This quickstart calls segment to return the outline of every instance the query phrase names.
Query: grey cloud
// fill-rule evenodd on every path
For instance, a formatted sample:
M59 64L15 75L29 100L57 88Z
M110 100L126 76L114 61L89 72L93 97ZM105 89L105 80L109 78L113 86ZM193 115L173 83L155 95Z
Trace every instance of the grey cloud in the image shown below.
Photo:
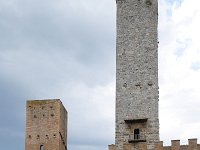
M105 78L109 77L108 74L113 74L114 70L113 68L115 60L114 56L115 52L115 48L114 44L115 40L115 28L113 25L108 29L106 22L112 22L103 17L98 13L92 15L94 20L90 19L91 12L84 9L78 11L74 11L70 12L71 8L66 4L65 7L60 10L53 5L55 2L54 1L42 2L42 4L40 0L39 6L35 1L31 1L27 2L21 0L21 3L17 4L15 12L16 10L20 15L15 14L13 15L9 13L8 17L12 19L6 21L11 25L11 35L8 26L4 26L7 38L2 37L2 43L7 51L10 50L18 52L21 51L25 51L25 54L29 51L33 53L32 57L34 57L34 52L38 51L42 56L46 57L50 56L50 60L56 53L60 53L63 57L60 59L65 59L65 66L73 63L67 61L68 57L72 57L76 61L77 65L85 69L88 69L88 74L95 74L99 74ZM21 58L31 59L29 55L27 55L25 55ZM103 68L107 69L103 75L101 69L105 69ZM29 8L24 9L24 5ZM82 10L85 15L82 16ZM112 23L114 24L114 18ZM89 75L83 75L84 77ZM4 50L3 46L1 49ZM66 3L69 3L67 0Z
M20 149L24 149L24 144L22 143L26 140L24 139L25 121L25 106L24 108L25 102L25 98L24 93L26 93L26 90L14 81L10 80L11 79L6 80L6 79L1 77L0 82L0 95L1 103L0 108L1 112L0 117L1 120L0 125L0 131L2 136L0 138L0 144L3 150L4 149L15 149L17 145ZM9 141L13 140L12 144L9 144L8 140Z
M94 88L98 86L104 86L113 80L115 72L115 14L114 9L115 2L88 0L84 2L80 0L75 1L67 0L53 1L55 0L2 0L0 3L0 62L0 86L1 112L0 119L3 120L0 124L0 130L3 135L0 140L0 144L3 149L11 150L15 148L24 149L25 125L25 103L26 99L60 98L64 101L69 112L69 145L70 149L90 149L97 150L108 147L107 146L113 137L113 128L107 128L110 124L114 122L101 118L104 123L97 119L101 116L100 112L96 113L94 110L95 104L87 103L87 97L84 98L76 97L79 93L77 89L75 95L71 95L72 87L77 88L82 84L90 88ZM90 120L89 115L96 115L96 120ZM83 93L89 93L88 89L83 89ZM90 135L85 134L89 131L91 131ZM11 146L10 140L14 141ZM83 132L85 136L82 136Z

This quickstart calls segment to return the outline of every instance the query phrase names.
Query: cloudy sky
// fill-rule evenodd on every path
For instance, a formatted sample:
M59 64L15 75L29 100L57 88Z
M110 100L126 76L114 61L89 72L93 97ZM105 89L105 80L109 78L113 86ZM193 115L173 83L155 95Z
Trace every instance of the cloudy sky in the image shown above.
M114 143L114 131L115 125L114 121L115 101L115 65L116 7L115 0L4 0L0 0L0 99L1 103L0 108L0 145L2 150L10 150L14 149L23 150L25 139L25 107L27 99L39 99L60 98L67 109L69 113L68 144L70 150L106 150L108 144ZM198 36L200 33L200 1L196 0L159 0L159 75L160 97L160 137L166 145L170 144L170 139L181 139L183 144L186 144L188 138L200 138L200 44Z

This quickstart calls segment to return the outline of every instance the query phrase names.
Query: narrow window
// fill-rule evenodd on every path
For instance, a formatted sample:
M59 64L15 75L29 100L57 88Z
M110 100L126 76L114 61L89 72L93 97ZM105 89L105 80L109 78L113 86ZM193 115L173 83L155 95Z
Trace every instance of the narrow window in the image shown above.
M44 150L44 145L40 145L40 150Z
M140 140L140 130L139 129L135 129L134 132L134 139L138 140L139 138Z

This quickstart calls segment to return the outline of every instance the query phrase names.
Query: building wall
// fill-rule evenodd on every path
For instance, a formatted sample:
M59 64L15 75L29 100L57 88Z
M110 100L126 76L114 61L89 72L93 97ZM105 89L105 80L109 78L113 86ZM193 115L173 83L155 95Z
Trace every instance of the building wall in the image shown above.
M27 101L26 112L26 150L40 150L40 146L43 145L45 150L66 150L64 145L63 142L64 141L66 145L66 143L67 131L66 133L67 117L67 112L61 102L62 101L55 99L57 100L35 100ZM61 139L61 135L63 135L63 140Z
M68 118L66 109L65 108L63 105L60 105L60 119L61 117L60 121L59 125L60 125L59 129L60 139L61 137L60 146L60 150L64 150L67 149L67 118Z
M133 135L134 129L139 128L141 133L142 138L147 141L147 149L149 150L154 149L154 142L159 140L159 130L158 107L158 69L157 34L158 12L158 5L157 0L117 0L117 53L116 88L116 135L115 142L116 150L122 150L124 144L129 144L130 135ZM127 124L124 120L132 120L143 119L147 117L147 121L142 123L138 122L130 123ZM138 149L138 144L132 144L131 150Z
M172 140L171 142L171 146L163 146L163 142L162 141L158 142L155 142L154 145L154 150L200 150L200 144L197 144L197 139L189 139L188 141L188 145L180 145L180 140ZM137 143L139 150L147 150L147 143L145 142L141 143ZM128 144L124 144L123 146L123 150L131 150L133 146L134 145ZM109 145L109 150L117 150L117 147L114 145Z

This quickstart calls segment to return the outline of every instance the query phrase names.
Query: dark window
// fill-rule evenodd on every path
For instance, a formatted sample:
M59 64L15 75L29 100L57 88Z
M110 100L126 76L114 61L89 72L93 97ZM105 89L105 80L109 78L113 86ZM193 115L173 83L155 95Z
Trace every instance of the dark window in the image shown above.
M139 129L135 129L134 132L134 139L140 139L140 130Z
M40 145L40 150L44 150L44 145Z

